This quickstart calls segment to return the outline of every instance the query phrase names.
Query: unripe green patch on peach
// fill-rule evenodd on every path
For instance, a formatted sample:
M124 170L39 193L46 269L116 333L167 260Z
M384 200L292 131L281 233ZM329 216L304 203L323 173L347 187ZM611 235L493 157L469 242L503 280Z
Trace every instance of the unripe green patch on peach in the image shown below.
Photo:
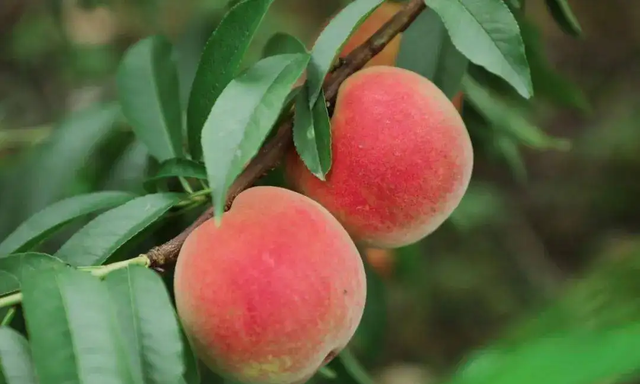
M289 153L287 159L287 175L294 188L317 201L335 215L353 237L367 245L383 248L395 248L416 242L434 231L447 219L459 203L469 184L473 166L473 151L469 135L459 114L452 102L429 80L411 71L390 66L377 66L364 69L354 74L343 83L339 91L332 120L332 168L323 182L308 171L294 150Z
M182 247L175 271L174 284L178 314L197 355L213 369L224 375L246 383L292 383L307 379L325 363L325 358L339 352L351 339L361 319L366 296L366 280L361 257L347 232L332 215L316 202L298 193L277 187L255 187L242 192L235 200L229 212L225 213L219 227L211 219L192 232Z

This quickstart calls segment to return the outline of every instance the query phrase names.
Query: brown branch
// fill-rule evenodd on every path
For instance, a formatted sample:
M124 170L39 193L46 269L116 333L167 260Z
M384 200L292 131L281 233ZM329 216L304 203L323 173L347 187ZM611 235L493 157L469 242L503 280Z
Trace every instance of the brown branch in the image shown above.
M390 20L385 24L364 43L344 58L341 65L330 74L325 81L324 86L326 99L333 103L337 95L340 86L345 79L363 67L367 62L381 51L398 34L406 29L425 8L424 0L411 0ZM235 181L228 192L226 208L228 209L235 198L239 193L253 185L263 175L277 166L284 155L290 148L292 144L292 134L293 116L292 113L278 129L274 137L262 147L257 155ZM151 261L151 267L158 268L163 268L175 263L182 245L190 233L198 226L212 217L214 208L208 208L198 219L175 238L150 250L147 254Z

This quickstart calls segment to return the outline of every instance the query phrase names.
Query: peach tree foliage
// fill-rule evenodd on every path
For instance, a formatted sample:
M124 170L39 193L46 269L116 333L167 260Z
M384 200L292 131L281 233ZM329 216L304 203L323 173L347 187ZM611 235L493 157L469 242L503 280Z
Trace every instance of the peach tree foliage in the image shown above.
M226 203L269 169L280 156L276 140L292 139L305 167L321 180L326 176L332 165L330 115L336 86L324 80L334 71L353 72L365 63L353 55L335 69L336 56L355 28L382 3L377 0L355 0L346 5L321 34L312 50L305 48L296 37L281 33L274 35L260 61L245 63L246 54L273 0L242 0L231 6L206 42L192 84L181 84L177 71L175 46L164 36L150 36L134 44L123 57L117 75L118 99L91 106L64 119L50 138L39 146L26 167L33 182L20 197L38 210L0 241L0 382L11 384L110 383L199 383L212 376L197 363L175 313L172 288L161 276L171 271L175 246L185 239L179 236L164 244L147 244L150 252L138 256L130 251L152 232L165 231L165 240L185 228L166 234L165 222L187 223L212 202L216 219L221 220ZM464 119L476 146L484 156L498 157L522 180L527 176L519 151L523 145L541 150L566 148L567 142L544 134L529 118L531 96L551 103L581 109L587 108L579 91L555 71L545 58L534 24L524 16L525 0L410 0L406 5L415 11L398 20L404 32L397 64L432 80L447 95L465 93ZM539 317L514 324L513 332L481 350L473 352L443 383L488 384L516 383L587 384L623 378L640 368L640 327L625 317L598 317L587 328L600 332L576 332L581 319L572 304L594 287L619 275L617 269L586 273L582 283L546 308ZM89 155L122 126L132 129L136 141L126 143L121 158L109 166L118 171L140 170L147 173L133 191L109 189L69 195L63 192ZM384 286L370 273L365 315L353 341L375 349L379 323L383 321ZM370 377L348 348L310 380L320 382L371 383ZM546 0L549 11L563 30L574 37L583 33L566 0ZM50 254L40 252L42 243L61 233L69 233L64 242ZM297 78L306 70L306 84L294 88ZM639 270L632 262L619 268L629 273ZM179 98L185 85L189 90L186 104ZM84 1L89 8L110 1ZM392 36L382 36L374 43L384 45ZM45 190L48 195L35 194L34 190ZM553 331L556 338L541 338ZM606 303L615 311L616 301Z

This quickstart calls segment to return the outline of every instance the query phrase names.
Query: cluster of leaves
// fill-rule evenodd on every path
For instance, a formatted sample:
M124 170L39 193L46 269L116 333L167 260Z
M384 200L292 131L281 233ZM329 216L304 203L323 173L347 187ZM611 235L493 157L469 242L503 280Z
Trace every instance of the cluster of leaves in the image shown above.
M121 62L117 77L119 102L92 107L65 121L47 146L65 155L64 145L84 145L84 151L67 151L72 155L57 157L44 149L34 163L39 165L31 189L61 190L68 180L50 171L65 164L73 168L125 119L138 140L126 151L133 159L150 155L160 164L143 185L144 194L116 191L85 193L52 203L40 201L41 209L0 243L0 308L5 308L0 333L0 378L9 383L182 383L200 383L197 365L177 321L168 290L158 275L146 268L150 260L144 255L126 260L127 246L167 216L183 214L212 200L220 220L231 184L259 151L275 126L295 110L293 133L295 147L309 169L322 180L331 168L330 121L323 83L346 39L359 24L381 4L381 0L353 0L329 24L310 51L292 35L277 34L268 42L261 60L246 66L245 54L274 0L246 0L235 3L219 24L205 45L185 109L180 99L180 88L172 43L160 36L147 37L130 48ZM474 135L487 135L512 165L519 163L518 145L523 144L536 148L565 148L565 142L547 136L526 118L526 100L535 93L550 100L582 108L580 95L547 64L531 28L522 17L523 2L495 0L424 0L428 7L404 34L398 64L430 78L450 97L462 90L469 102L464 117ZM600 334L567 334L538 342L496 347L497 352L479 355L450 379L452 383L539 382L538 372L550 372L554 383L592 383L593 379L619 377L640 366L635 350L638 328L631 326ZM366 383L369 379L348 352L330 366L337 376L325 373L325 379ZM42 242L80 218L91 215L96 215L51 255L34 252ZM549 8L567 31L578 34L579 28L565 1L549 0ZM18 311L25 317L28 338L10 328ZM604 359L613 345L628 358L615 361ZM568 363L588 364L592 371L567 370ZM180 182L181 192L171 192L171 181ZM295 83L306 70L307 81L297 88ZM74 144L62 138L75 136Z
M473 139L476 151L505 162L520 181L525 179L526 171L520 148L524 146L538 150L569 149L568 140L550 137L532 121L533 103L528 100L535 94L535 99L584 112L588 111L588 104L580 90L563 76L555 71L547 59L535 27L524 15L525 1L493 2L449 1L427 0L428 9L408 28L403 37L397 66L413 70L431 79L451 98L461 91L464 95L465 104L463 117ZM575 37L581 36L582 31L566 0L546 0L548 9L565 32Z

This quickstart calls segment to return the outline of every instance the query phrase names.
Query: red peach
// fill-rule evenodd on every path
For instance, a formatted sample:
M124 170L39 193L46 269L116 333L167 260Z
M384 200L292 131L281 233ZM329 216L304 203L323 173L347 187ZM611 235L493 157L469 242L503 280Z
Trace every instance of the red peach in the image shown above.
M230 211L225 213L219 226L212 220L206 222L191 233L181 249L176 268L174 282L178 314L197 355L212 369L223 375L245 383L292 383L306 380L341 350L351 339L361 319L366 296L366 280L363 264L357 249L346 231L328 211L312 200L295 192L275 187L254 187L243 192L236 198Z
M395 264L396 260L394 256L393 250L388 249L370 248L364 248L363 251L364 257L374 271L375 270L383 279L388 279L392 277L395 271Z
M287 175L295 188L320 203L339 219L352 236L367 245L380 248L394 248L410 244L423 238L439 227L450 215L459 203L469 183L473 165L473 151L469 135L459 114L450 100L429 80L411 71L390 66L373 66L357 72L343 83L339 91L332 120L332 142L333 164L324 182L310 173L295 152L291 150L287 160Z

